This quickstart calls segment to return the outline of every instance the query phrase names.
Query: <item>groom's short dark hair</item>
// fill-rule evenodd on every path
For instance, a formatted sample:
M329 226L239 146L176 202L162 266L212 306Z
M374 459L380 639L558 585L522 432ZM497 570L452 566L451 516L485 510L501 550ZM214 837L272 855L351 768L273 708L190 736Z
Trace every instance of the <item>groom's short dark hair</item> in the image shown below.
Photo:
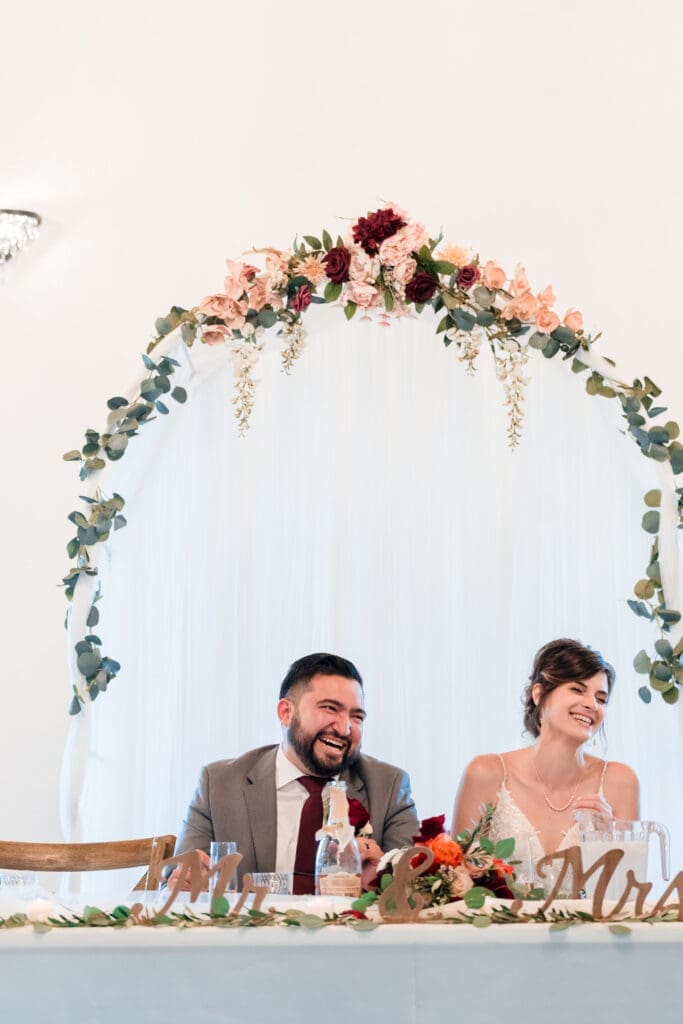
M354 680L362 687L363 683L360 674L352 662L340 656L327 653L314 653L301 658L292 663L280 687L279 699L286 698L293 687L300 683L307 684L315 675L335 675Z

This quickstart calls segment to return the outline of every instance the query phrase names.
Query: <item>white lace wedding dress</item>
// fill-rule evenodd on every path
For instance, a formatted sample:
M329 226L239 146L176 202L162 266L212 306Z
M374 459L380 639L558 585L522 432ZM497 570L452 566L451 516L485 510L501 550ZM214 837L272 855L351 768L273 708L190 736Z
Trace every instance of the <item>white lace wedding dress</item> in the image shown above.
M549 851L545 851L539 839L538 832L515 801L507 786L507 768L503 756L498 754L503 770L503 778L497 794L497 800L490 831L490 838L495 842L501 839L513 837L516 842L513 858L533 865ZM576 822L563 836L559 849L564 849L579 842L579 828ZM599 787L599 796L603 796L604 780L608 762L604 760Z

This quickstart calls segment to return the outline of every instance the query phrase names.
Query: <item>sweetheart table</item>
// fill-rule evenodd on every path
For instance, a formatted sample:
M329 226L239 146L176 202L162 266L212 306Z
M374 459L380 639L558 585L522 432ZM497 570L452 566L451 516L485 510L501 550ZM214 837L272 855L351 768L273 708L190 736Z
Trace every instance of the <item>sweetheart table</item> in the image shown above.
M439 924L382 925L373 931L357 932L345 927L240 929L148 927L55 929L40 934L29 927L0 931L0 1019L28 1024L118 1024L122 1019L147 1024L275 1021L279 1024L301 1024L302 1020L354 1021L359 1018L400 1024L432 1024L448 1012L449 1019L475 1022L501 1021L528 1024L579 1024L617 1019L622 1024L652 1019L659 1024L680 1024L683 1017L683 923L631 924L629 934L613 935L606 924L595 923L552 932L546 924L491 925L487 928Z

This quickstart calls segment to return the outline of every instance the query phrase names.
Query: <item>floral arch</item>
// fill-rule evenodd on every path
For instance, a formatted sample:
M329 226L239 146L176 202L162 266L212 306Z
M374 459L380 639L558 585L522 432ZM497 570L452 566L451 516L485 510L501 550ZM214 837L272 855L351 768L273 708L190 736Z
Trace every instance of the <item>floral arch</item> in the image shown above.
M534 293L521 265L511 275L495 262L433 237L393 203L356 220L347 236L305 235L286 250L266 248L249 252L247 260L228 260L223 290L208 296L190 310L176 305L156 323L156 336L142 357L146 373L131 395L111 397L105 431L87 430L82 448L65 453L64 459L80 463L80 479L88 483L83 508L68 515L76 531L66 548L73 563L63 580L70 607L67 617L72 649L73 694L69 714L76 715L106 689L121 667L112 656L103 654L98 632L100 592L97 557L112 532L126 526L123 495L102 493L99 481L108 461L121 460L146 423L170 413L169 399L183 404L188 394L174 379L180 363L169 354L180 345L190 348L197 342L230 351L235 381L234 401L238 432L246 434L256 399L255 370L268 333L281 338L282 369L288 374L305 347L304 317L311 304L326 304L343 311L345 317L374 317L386 325L395 317L437 316L436 333L472 374L482 348L489 348L507 412L507 442L513 449L521 442L526 364L534 348L547 360L560 355L571 371L583 380L588 395L620 403L625 433L644 456L659 464L661 487L645 493L642 528L651 538L650 555L627 603L634 614L651 622L657 633L652 654L642 649L634 657L634 668L648 678L638 692L646 703L657 690L667 704L676 704L683 681L682 599L677 534L683 519L683 450L678 423L667 417L660 390L648 376L629 384L619 379L613 362L594 351L598 337L585 332L581 313L571 308L559 319L551 286Z

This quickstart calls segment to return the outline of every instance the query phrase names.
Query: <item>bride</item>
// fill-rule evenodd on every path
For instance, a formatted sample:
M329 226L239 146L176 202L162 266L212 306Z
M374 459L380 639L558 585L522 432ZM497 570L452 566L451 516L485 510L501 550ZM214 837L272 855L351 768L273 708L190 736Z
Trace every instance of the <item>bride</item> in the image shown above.
M542 856L578 841L576 811L595 811L615 818L632 819L639 818L639 783L634 771L625 764L609 762L585 753L584 746L602 726L615 677L613 668L603 660L599 653L566 638L550 642L538 651L524 696L524 726L536 741L533 745L500 754L479 755L467 765L456 796L452 835L457 835L480 817L483 803L495 804L490 839L515 838L521 856L526 844L534 863Z

